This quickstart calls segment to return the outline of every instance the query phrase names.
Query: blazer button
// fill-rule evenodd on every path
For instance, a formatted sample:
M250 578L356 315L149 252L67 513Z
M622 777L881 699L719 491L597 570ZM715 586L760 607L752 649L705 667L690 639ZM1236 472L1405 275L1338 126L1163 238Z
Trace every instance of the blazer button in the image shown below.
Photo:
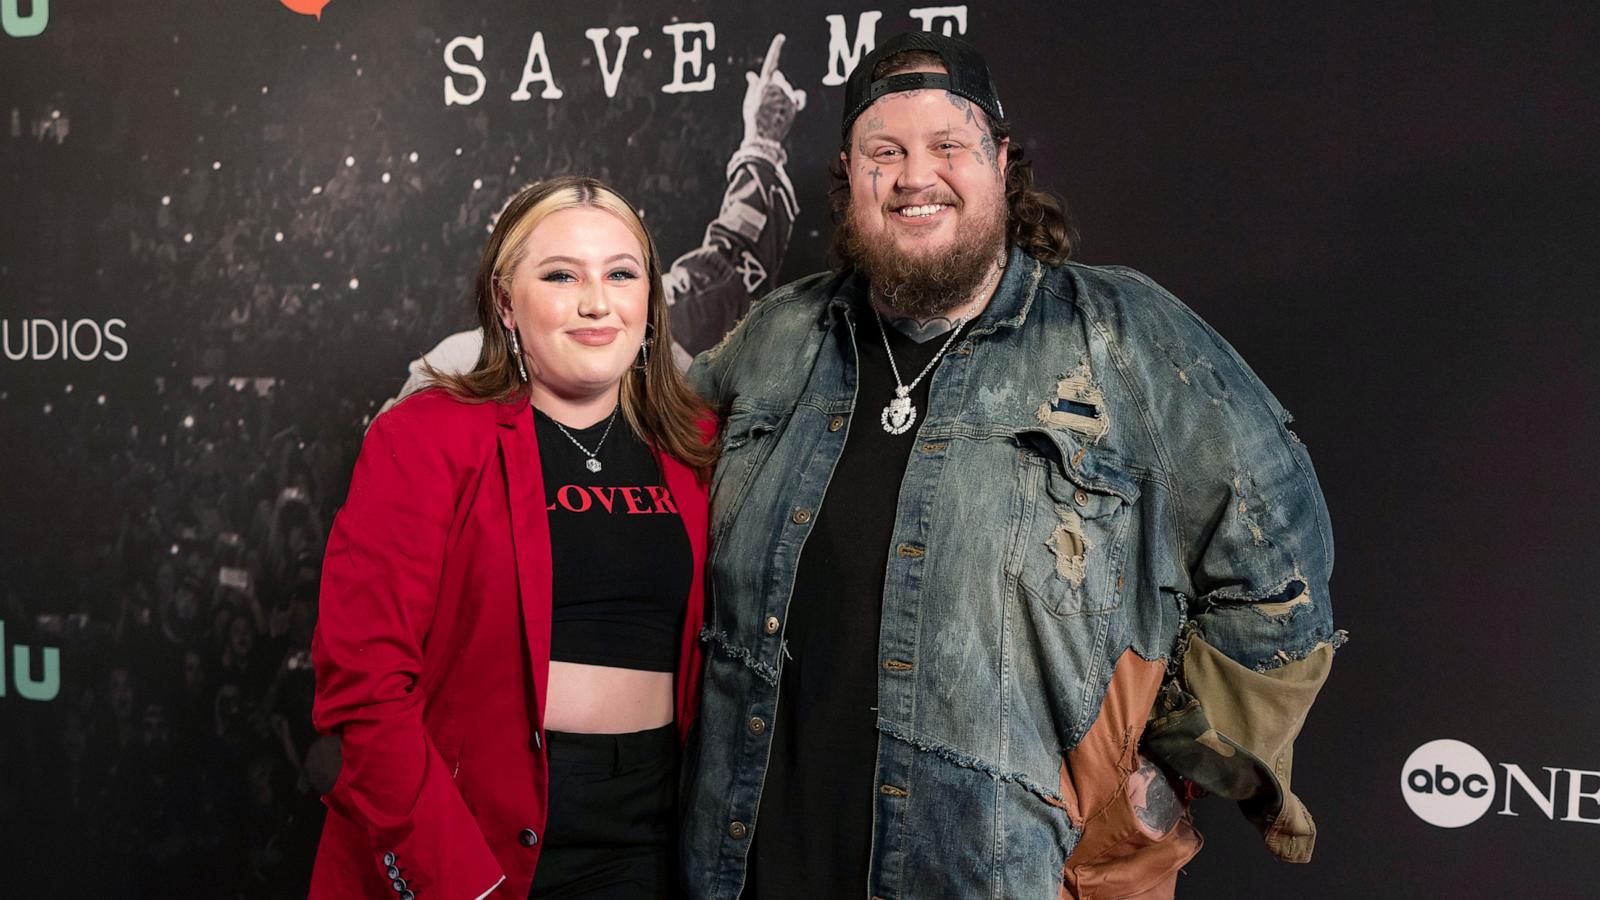
M743 839L747 833L747 828L743 822L735 821L728 826L727 832L730 837L736 840Z
M768 616L764 622L764 630L767 635L774 635L779 631L781 623L779 619L775 616Z
M537 834L532 828L524 828L519 834L519 842L526 847L532 847L536 845L539 839Z
M399 895L399 900L414 900L415 895L412 891L408 890L403 892Z
M407 889L407 885L404 879L396 879L391 882L392 889L397 893L404 893Z
M400 870L392 865L387 868L386 875L392 880L398 879L400 875Z
M394 866L397 860L396 854L392 852L387 852L383 858L384 866Z

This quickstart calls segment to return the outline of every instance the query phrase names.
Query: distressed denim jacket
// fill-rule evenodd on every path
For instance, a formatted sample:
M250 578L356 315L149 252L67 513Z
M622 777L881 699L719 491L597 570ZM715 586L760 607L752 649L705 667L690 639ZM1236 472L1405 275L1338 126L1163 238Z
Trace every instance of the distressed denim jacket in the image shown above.
M1135 270L1070 264L1051 268L1015 250L991 304L937 367L901 486L883 595L878 667L878 748L871 864L861 897L1038 897L1110 895L1175 871L1199 846L1195 837L1126 880L1115 863L1140 851L1109 809L1143 755L1206 791L1238 800L1280 858L1308 859L1315 829L1289 785L1291 745L1343 635L1333 630L1327 586L1334 551L1326 509L1306 451L1287 426L1290 417L1228 344L1179 301ZM695 897L738 898L763 786L784 661L783 626L803 545L850 428L876 428L885 397L856 397L857 277L825 272L788 285L760 301L722 344L697 358L690 380L726 417L711 501L713 607L701 639L709 645L699 735L685 769L684 881ZM1078 853L1098 828L1090 858ZM1114 699L1119 678L1134 687Z

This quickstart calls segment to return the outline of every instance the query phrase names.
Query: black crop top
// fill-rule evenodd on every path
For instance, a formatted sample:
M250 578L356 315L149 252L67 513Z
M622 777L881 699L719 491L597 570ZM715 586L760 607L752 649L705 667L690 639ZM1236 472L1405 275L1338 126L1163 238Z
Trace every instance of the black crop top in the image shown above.
M597 455L602 471L592 473L586 466L589 460L544 412L534 411L549 520L553 566L551 660L652 671L676 671L684 611L694 568L687 533L654 454L629 428L620 411ZM566 429L578 443L593 451L608 425L604 420L589 429Z

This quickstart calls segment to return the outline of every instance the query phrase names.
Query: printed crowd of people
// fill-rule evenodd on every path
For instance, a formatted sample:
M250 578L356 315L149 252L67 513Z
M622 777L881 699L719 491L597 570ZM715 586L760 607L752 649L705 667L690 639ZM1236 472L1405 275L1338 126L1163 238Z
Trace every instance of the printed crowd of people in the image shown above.
M13 642L58 648L65 658L58 697L18 735L7 734L8 749L35 767L26 808L48 810L58 821L38 824L43 851L28 861L58 877L90 883L113 871L139 884L237 886L242 896L289 896L302 887L321 817L309 714L313 687L309 658L323 545L367 411L355 402L325 403L306 385L203 379L152 382L146 391L105 403L83 391L64 393L41 420L42 438L66 449L40 487L94 471L97 506L69 513L75 578L56 586L45 612L26 616L16 586L9 584L1 617ZM99 848L89 862L80 859L85 837ZM49 429L87 436L76 443Z

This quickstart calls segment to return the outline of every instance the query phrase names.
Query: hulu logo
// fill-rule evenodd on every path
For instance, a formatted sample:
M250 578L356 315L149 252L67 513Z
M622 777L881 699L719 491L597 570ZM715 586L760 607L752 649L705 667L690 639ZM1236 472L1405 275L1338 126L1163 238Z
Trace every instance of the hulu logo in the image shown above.
M54 700L60 691L60 649L52 647L40 648L43 672L42 676L37 680L32 677L33 664L32 659L33 648L20 644L9 648L12 658L11 674L17 694L24 699L43 702ZM5 624L0 620L0 699L7 696L6 658L8 650L5 638Z
M24 38L37 36L43 33L49 22L49 0L0 0L0 25L7 35L16 38ZM24 16L21 11L24 4L30 7L30 13ZM1 689L4 682L0 682Z

